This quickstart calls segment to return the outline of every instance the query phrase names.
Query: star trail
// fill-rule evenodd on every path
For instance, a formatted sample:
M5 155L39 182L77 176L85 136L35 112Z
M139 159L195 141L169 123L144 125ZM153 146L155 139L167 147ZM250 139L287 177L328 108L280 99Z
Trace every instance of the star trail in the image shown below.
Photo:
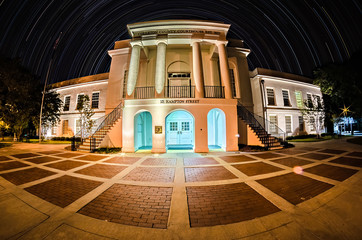
M51 83L73 78L105 72L109 71L111 59L106 52L113 48L115 40L129 39L126 24L145 21L172 19L195 19L219 21L232 25L227 38L243 39L246 47L252 51L248 57L250 70L260 67L298 74L310 77L314 68L332 62L339 63L347 59L355 52L361 49L362 35L362 22L361 1L353 0L210 0L150 0L133 0L125 1L99 0L95 1L85 0L48 0L44 1L34 0L2 0L0 4L0 53L3 57L20 58L24 65L44 80L51 57L54 56L49 81ZM56 40L62 31L57 48L53 49Z

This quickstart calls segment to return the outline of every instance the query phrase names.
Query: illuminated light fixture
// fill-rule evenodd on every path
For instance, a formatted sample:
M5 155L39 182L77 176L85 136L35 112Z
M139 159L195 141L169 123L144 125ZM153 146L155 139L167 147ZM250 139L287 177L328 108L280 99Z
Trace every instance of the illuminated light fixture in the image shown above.
M234 136L239 138L240 136L241 135L237 134Z

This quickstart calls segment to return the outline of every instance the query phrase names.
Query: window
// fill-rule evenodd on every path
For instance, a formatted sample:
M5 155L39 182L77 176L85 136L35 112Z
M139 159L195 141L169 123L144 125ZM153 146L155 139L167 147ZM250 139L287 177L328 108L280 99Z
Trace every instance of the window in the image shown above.
M308 93L307 96L307 104L309 108L313 108L312 95Z
M292 128L291 124L292 126L291 120L291 116L285 116L286 131L287 133L291 133L292 132Z
M127 88L127 83L128 71L126 70L124 71L124 75L123 90L123 98L126 98Z
M92 103L91 107L94 108L94 109L99 107L99 92L93 92L92 95Z
M298 116L299 128L299 130L300 132L305 131L304 128L304 123L303 116Z
M267 93L268 105L275 105L274 90L270 88L267 88Z
M68 133L68 120L63 120L62 125L62 134L64 135Z
M315 131L315 126L314 128L315 124L315 119L312 115L310 118L310 129L311 131Z
M177 124L178 126L178 122L170 122L170 131L177 131L178 129Z
M321 100L320 96L316 95L312 96L316 99L317 105L318 108L322 108L321 101Z
M236 98L236 93L235 80L234 71L233 69L229 69L231 83L232 93L234 98Z
M270 116L269 117L269 129L270 133L276 133L278 132L277 127L277 117L276 115L272 115Z
M76 119L75 125L76 124L75 128L76 130L75 134L79 133L81 129L80 119Z
M190 130L190 126L188 125L191 123L187 122L182 122L182 131L189 131Z
M291 106L289 99L289 91L287 90L282 90L282 94L283 98L284 106Z
M63 111L69 111L70 105L70 96L65 96L64 103Z
M52 126L51 131L51 135L56 135L57 133L57 126Z
M295 91L295 93L297 105L298 108L303 108L303 100L301 91Z
M77 98L77 102L76 109L77 111L79 109L78 104L80 102L81 96L84 96L84 94L78 94Z

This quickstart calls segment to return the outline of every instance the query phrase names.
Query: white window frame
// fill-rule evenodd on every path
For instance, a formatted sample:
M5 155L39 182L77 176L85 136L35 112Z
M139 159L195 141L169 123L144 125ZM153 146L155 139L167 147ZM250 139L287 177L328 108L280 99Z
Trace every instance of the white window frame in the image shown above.
M293 133L293 119L292 115L285 115L284 119L285 123L285 132L288 133ZM290 132L287 131L287 126L286 117L290 117Z
M77 109L78 101L78 96L81 95L85 95L85 93L78 93L76 99L75 110L79 110Z
M289 89L282 89L282 93L283 105L285 107L292 107L291 98L290 97L290 93ZM284 98L283 91L287 91L288 95L288 99L289 105L287 106L285 106L284 102Z
M299 108L303 108L304 106L303 100L304 102L303 97L303 92L300 90L296 90L294 91L297 107ZM296 92L299 92L300 94L301 106L298 105L298 100Z
M275 91L275 89L271 87L267 87L265 88L266 94L267 106L277 106L276 96ZM266 90L270 89L273 90L274 100L274 104L269 104L269 102L268 91Z
M270 131L270 133L278 133L278 127L277 129L278 123L278 115L276 114L269 114L268 116L268 120L271 124L272 122L270 117L276 117L276 123L274 123L275 125L275 131L271 131L270 124L268 127L268 131Z
M94 91L92 92L91 107L93 109L99 109L100 101L100 91ZM93 94L95 93L99 93L98 98L98 107L97 108L93 108L92 104L93 106Z
M308 107L314 107L313 102L313 94L308 92L306 94L307 98L306 98L308 106L307 104L307 108ZM309 104L308 94L309 95L311 96L311 106Z
M71 95L65 95L64 98L64 102L62 111L65 112L66 112L70 111L71 99ZM66 102L66 98L69 97L69 105L68 110L64 111L65 104Z

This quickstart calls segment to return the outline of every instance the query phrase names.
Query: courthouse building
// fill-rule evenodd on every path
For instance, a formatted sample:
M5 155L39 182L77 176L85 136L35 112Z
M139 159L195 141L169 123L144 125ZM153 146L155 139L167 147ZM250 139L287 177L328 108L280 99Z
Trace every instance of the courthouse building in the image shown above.
M301 132L313 133L313 129L306 124L299 110L303 101L313 95L321 97L320 89L311 83L310 79L299 76L266 69L255 69L249 72L247 60L250 50L245 48L242 40L226 39L230 25L219 22L194 20L165 20L128 24L128 29L131 39L115 42L114 49L107 52L112 59L109 73L95 75L64 81L50 86L60 94L64 103L60 124L48 132L52 136L71 136L79 132L79 117L76 107L76 101L82 93L90 96L92 108L95 112L94 119L98 119L94 132L100 126L93 136L96 140L96 147L122 147L122 152L134 152L141 149L149 149L157 154L172 149L191 149L197 152L207 152L213 149L221 149L227 151L238 151L238 144L265 145L264 136L246 116L257 119L265 129L273 135L295 135Z

